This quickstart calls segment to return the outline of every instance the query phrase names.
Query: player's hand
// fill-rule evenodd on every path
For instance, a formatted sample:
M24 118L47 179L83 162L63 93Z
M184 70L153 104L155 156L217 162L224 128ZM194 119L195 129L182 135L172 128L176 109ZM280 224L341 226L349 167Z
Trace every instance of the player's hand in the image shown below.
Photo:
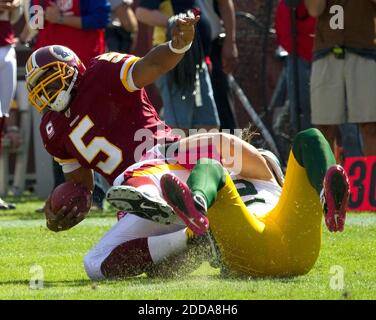
M20 0L15 0L11 1L0 1L0 10L3 11L7 10L10 11L15 9L19 7L20 5Z
M172 28L172 46L177 49L181 49L185 47L190 44L193 40L195 35L195 26L198 22L200 20L200 16L194 16L193 13L186 15L179 15L176 17L174 17L174 24Z
M46 9L45 14L45 18L48 22L53 23L58 23L61 13L59 8L55 2L50 2L50 4Z
M78 212L78 208L74 207L71 211L68 211L66 207L64 206L56 213L52 211L50 197L46 201L44 210L46 218L47 226L51 231L58 232L67 230L73 227L78 224L86 218L88 212Z

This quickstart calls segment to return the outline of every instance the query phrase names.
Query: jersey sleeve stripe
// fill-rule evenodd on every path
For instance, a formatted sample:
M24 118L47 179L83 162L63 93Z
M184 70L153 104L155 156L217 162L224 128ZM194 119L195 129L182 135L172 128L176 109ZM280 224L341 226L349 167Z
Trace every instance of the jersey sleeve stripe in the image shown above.
M62 165L62 170L64 174L67 174L72 172L80 168L82 166L78 163L73 163L69 164L66 164Z
M133 92L140 89L136 87L133 82L133 78L131 74L129 76L129 72L131 68L135 63L137 61L141 58L138 57L129 57L124 63L121 69L120 76L122 83L126 90L130 92Z
M79 163L77 159L59 159L61 158L53 157L55 158L53 159L61 165L70 164Z
M182 165L178 164L166 164L162 165L146 165L139 168L133 170L132 175L134 177L138 177L142 176L156 174L171 171L181 171L186 170Z
M30 72L32 69L32 64L31 57L30 57L27 62L27 73L31 73Z

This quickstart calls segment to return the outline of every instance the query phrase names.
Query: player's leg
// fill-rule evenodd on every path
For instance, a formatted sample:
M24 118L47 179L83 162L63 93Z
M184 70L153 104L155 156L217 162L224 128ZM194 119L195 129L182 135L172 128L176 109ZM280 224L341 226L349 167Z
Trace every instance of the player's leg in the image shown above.
M106 196L107 201L117 209L133 213L140 217L164 224L168 224L172 223L174 213L172 209L162 197L161 198L157 188L153 181L148 177L135 177L129 179L121 185L115 185L107 191Z
M344 169L340 166L336 165L335 158L329 144L319 130L315 129L309 129L299 133L294 140L292 150L290 156L290 164L292 168L297 166L303 169L305 177L308 181L311 189L315 190L316 196L320 197L324 205L325 220L330 231L342 231L344 226L347 202L349 193L348 179ZM292 175L296 181L300 179L300 175L293 174L297 170L291 169ZM304 199L297 198L299 201ZM306 200L311 202L311 199Z
M162 160L148 160L141 164L132 166L129 168L114 181L114 186L109 189L106 195L107 200L117 209L133 213L143 218L155 221L164 224L168 224L176 222L176 216L173 210L161 196L159 184L159 177L163 174L168 172L183 173L188 170L177 164L169 164Z
M269 214L260 219L253 218L246 209L242 210L241 200L232 181L228 181L221 190L213 207L209 211L210 224L215 238L219 246L226 265L234 271L249 274L286 276L300 274L309 271L316 260L320 248L322 208L319 199L320 190L324 190L326 200L332 198L332 203L326 213L333 216L338 213L341 221L347 198L348 185L346 176L342 168L335 166L334 157L328 144L318 130L312 129L299 134L295 140L288 167L288 173L284 187L284 192L277 207ZM170 203L183 201L190 210L187 216L192 219L192 212L198 212L197 217L201 210L193 210L196 203L193 196L187 197L191 189L196 188L192 185L184 187L176 183L174 178L168 178L170 185L176 185L175 190L166 193L166 198L170 194L179 192L179 188L183 190L179 200L170 199ZM211 173L198 175L204 178L205 183L216 175ZM183 207L176 205L175 211L185 211ZM218 185L218 179L213 185Z
M176 144L171 146L178 150L177 159L179 164L188 164L195 165L200 158L210 158L215 159L221 162L223 166L233 173L238 174L245 178L263 180L274 180L274 176L265 159L259 151L255 147L236 136L224 133L207 133L203 134L199 134L183 139Z
M283 267L292 275L305 273L309 271L318 257L321 243L321 232L323 209L320 200L320 193L324 193L327 205L326 212L326 221L329 229L342 230L345 218L349 188L346 174L342 168L335 165L335 159L329 144L320 132L315 129L308 129L298 134L294 141L288 164L287 171L281 197L276 207L264 217L266 224L275 224L281 231L288 249L288 263Z
M196 234L204 234L208 228L208 220L206 216L207 208L211 207L215 200L218 192L225 184L225 170L219 162L213 159L201 158L197 163L190 175L186 184L176 176L171 174L167 174L163 175L160 182L163 196L189 228Z
M175 257L187 250L190 245L191 233L187 232L187 228L179 225L164 225L148 220L140 218L132 214L126 214L118 223L113 226L91 250L84 258L84 264L86 272L92 280L100 280L108 278L129 277L137 275L153 270L160 268L165 267L169 259Z
M249 213L238 192L230 176L226 174L221 165L213 159L201 159L194 168L186 184L173 175L166 175L162 177L161 184L162 190L167 201L184 220L190 228L200 234L206 230L204 224L192 222L191 218L195 218L197 222L199 216L204 217L205 207L209 207L208 216L210 223L210 229L220 254L224 266L232 272L250 275L265 275L273 265L269 264L268 256L270 252L267 239L272 239L274 232L271 228L267 229L264 223ZM278 250L276 258L283 257L284 251Z

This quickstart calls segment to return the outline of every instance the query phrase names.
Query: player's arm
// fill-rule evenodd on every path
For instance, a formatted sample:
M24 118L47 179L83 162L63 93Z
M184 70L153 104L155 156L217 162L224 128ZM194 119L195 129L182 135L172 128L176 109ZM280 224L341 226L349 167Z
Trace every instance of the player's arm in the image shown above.
M183 139L179 143L179 158L180 154L185 160L185 154L191 150L196 151L198 147L208 151L208 146L211 146L216 153L221 159L223 166L230 171L236 173L244 178L262 180L273 180L274 178L273 174L264 158L254 146L233 135L222 133L207 133L203 134L199 134Z
M93 170L81 167L69 173L64 173L64 174L66 181L71 181L80 184L84 185L88 190L92 192L94 189L94 183Z
M10 11L11 11L19 9L22 5L22 1L20 0L14 0L10 1L1 1L0 4L0 10L5 11L3 10Z
M78 212L77 207L70 211L68 211L66 207L62 207L58 212L53 212L51 208L50 197L46 200L45 209L45 213L47 222L47 226L51 231L58 232L70 229L85 219L89 211L85 212ZM92 170L83 167L79 167L73 171L64 173L66 181L71 181L82 184L87 187L90 192L92 192L94 188L94 181L93 174Z
M15 24L20 18L22 14L23 8L23 0L15 0L11 1L0 1L0 11L8 11L11 24Z
M305 6L306 6L309 13L312 17L318 17L323 13L325 9L327 4L327 0L305 0Z
M132 75L134 85L138 88L142 88L152 83L162 75L173 69L182 59L185 53L176 53L172 51L167 42L154 48L147 54L136 62L133 68ZM178 19L172 30L172 40L171 44L173 48L179 50L185 48L191 44L195 35L195 26L199 20L199 16L195 17L186 17L182 19Z

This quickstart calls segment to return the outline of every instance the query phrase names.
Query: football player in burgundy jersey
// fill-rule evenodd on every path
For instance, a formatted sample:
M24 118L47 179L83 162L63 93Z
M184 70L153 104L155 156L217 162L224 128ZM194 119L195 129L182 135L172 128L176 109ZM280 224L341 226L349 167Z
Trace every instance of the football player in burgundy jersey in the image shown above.
M46 149L62 166L67 180L83 184L93 190L93 169L103 175L110 183L130 165L139 160L144 152L137 156L137 150L142 144L152 146L156 144L175 141L179 138L173 135L170 128L161 122L143 87L152 83L161 75L175 67L189 49L195 34L195 26L200 18L192 15L179 17L174 27L172 40L155 48L142 58L124 54L110 52L93 59L87 70L75 53L66 47L54 45L38 49L29 58L26 67L26 78L30 102L38 110L44 113L40 126L41 135ZM45 210L48 228L54 231L60 231L69 229L83 220L89 212L77 212L77 207L68 213L64 206L57 212L52 212L49 198L46 203ZM142 128L150 134L142 134L143 141L134 136Z

